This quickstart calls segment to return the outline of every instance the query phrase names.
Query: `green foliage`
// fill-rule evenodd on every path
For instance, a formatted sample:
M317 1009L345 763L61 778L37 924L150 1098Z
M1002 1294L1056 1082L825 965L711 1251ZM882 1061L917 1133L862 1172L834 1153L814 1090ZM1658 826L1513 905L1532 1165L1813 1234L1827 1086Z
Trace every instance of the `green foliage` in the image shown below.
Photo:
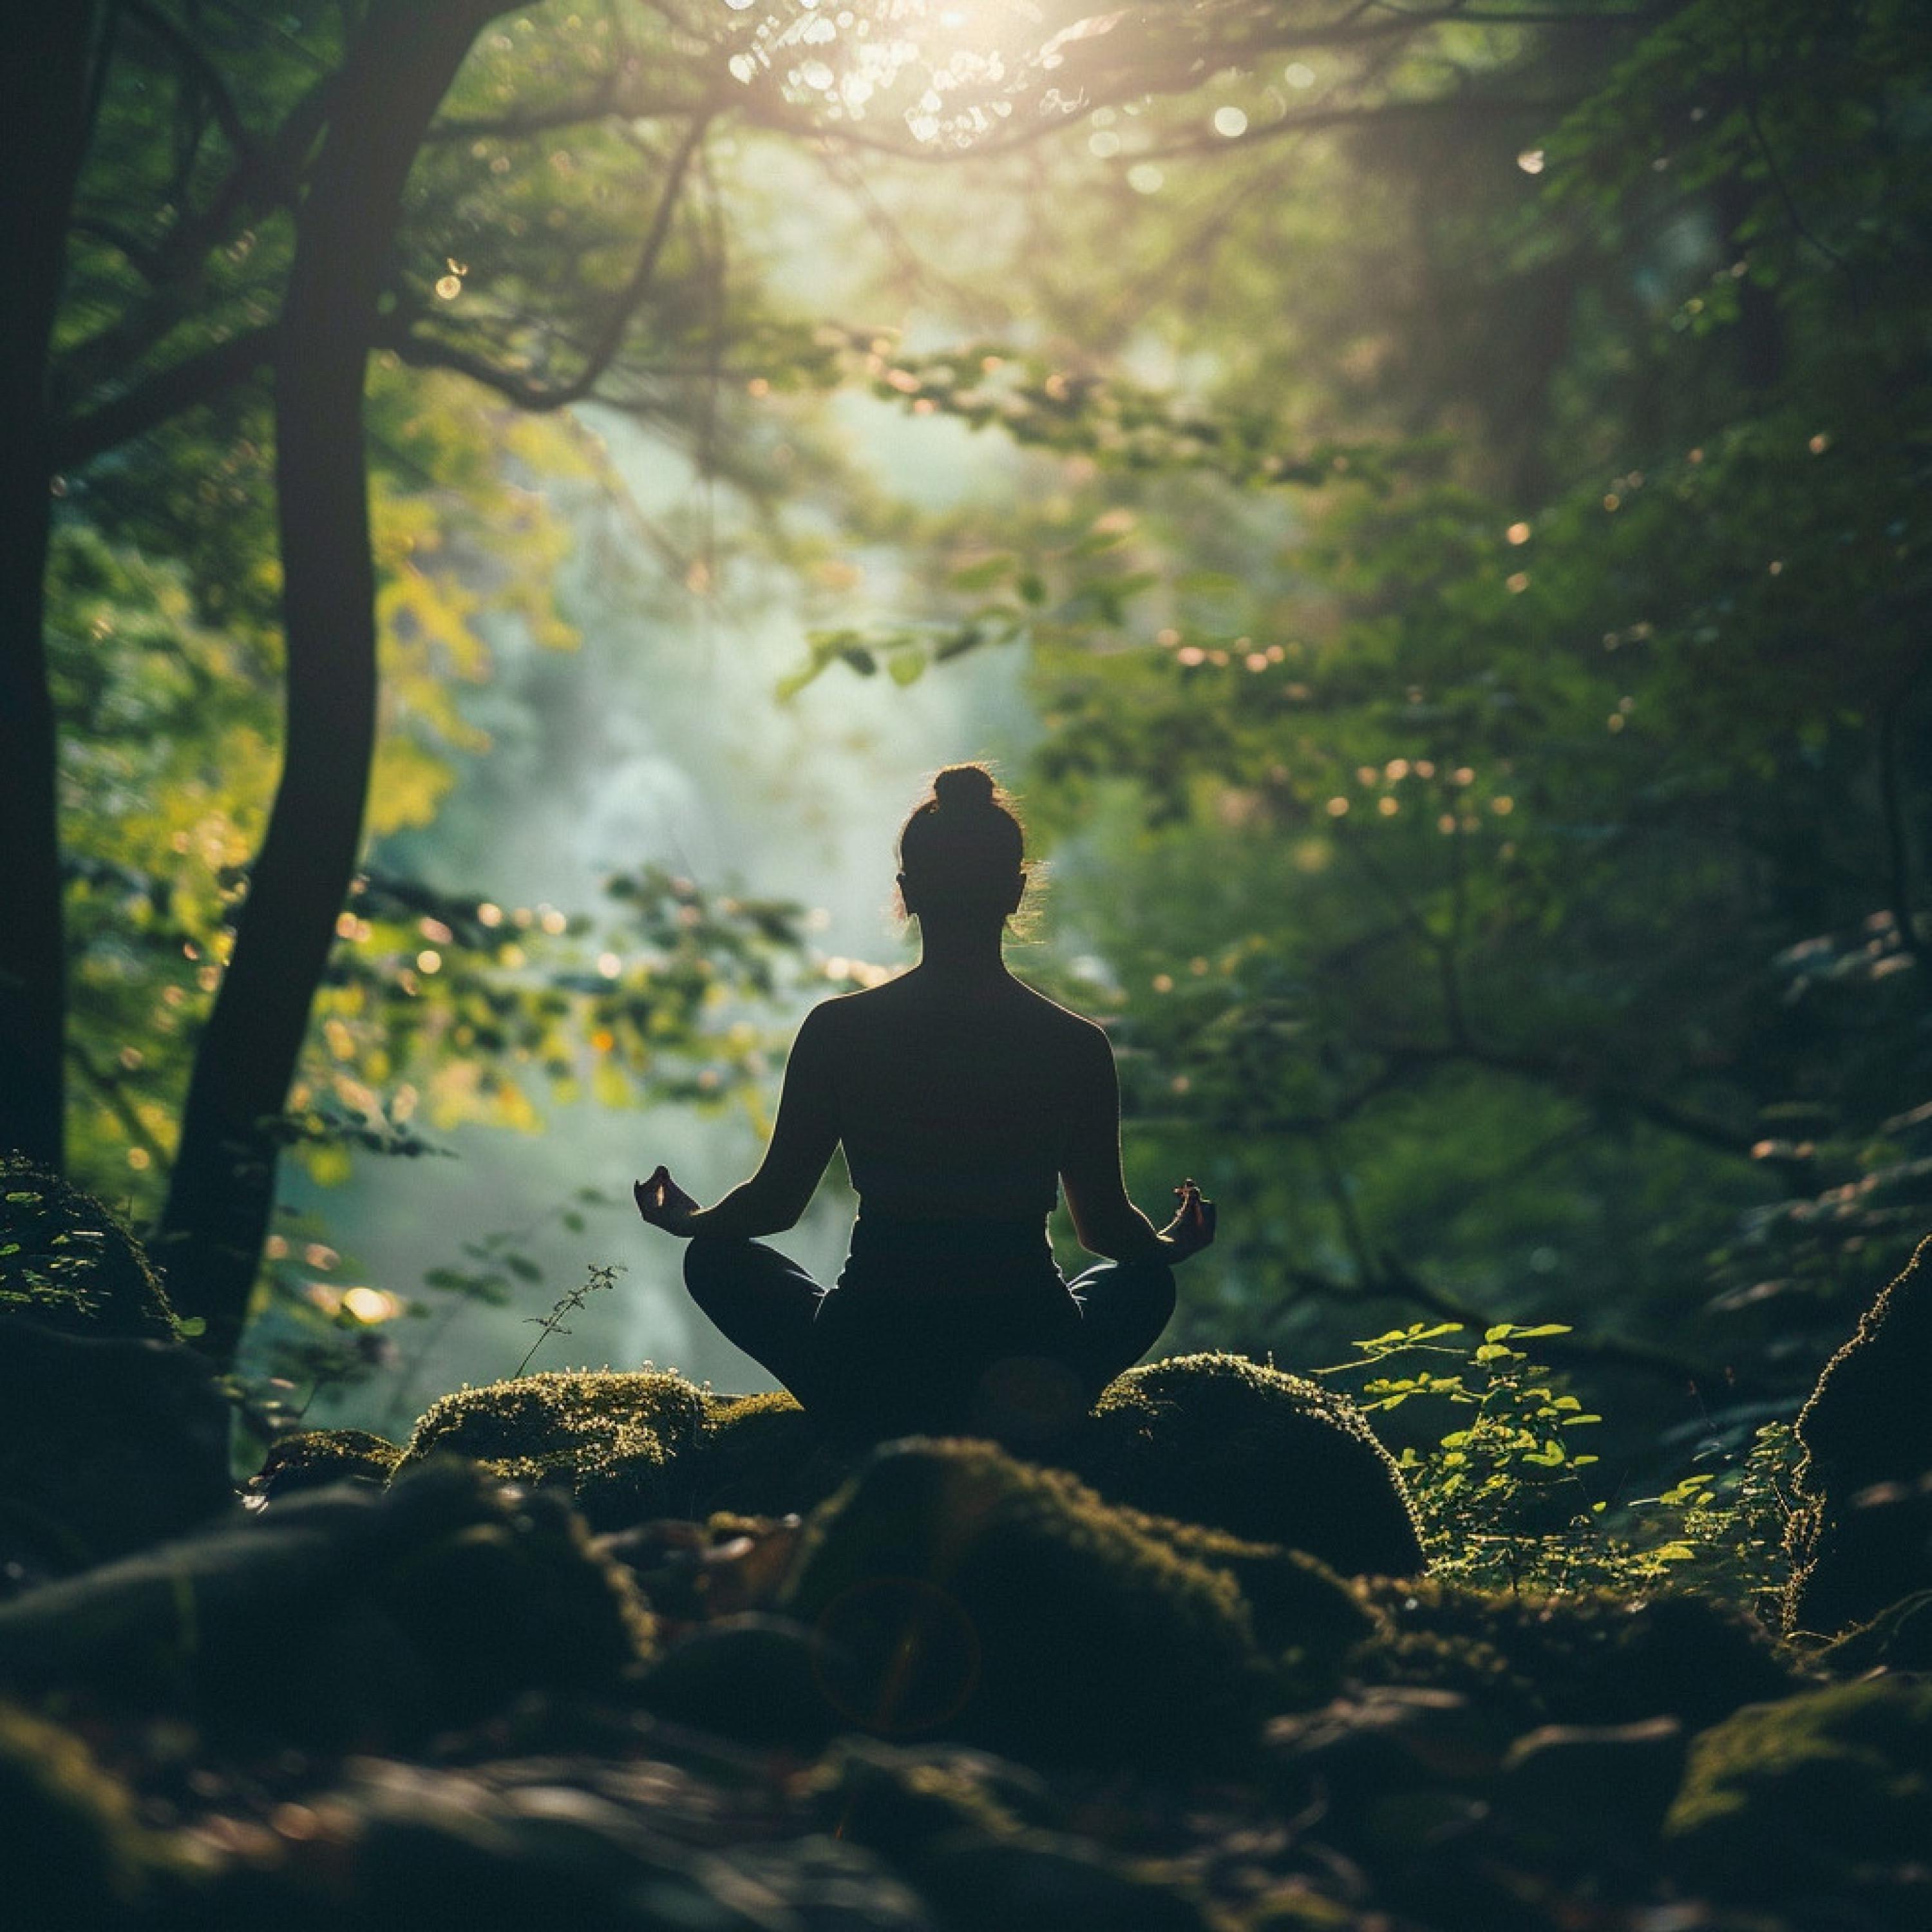
M1362 1360L1320 1371L1382 1370L1406 1355L1440 1355L1444 1364L1404 1375L1371 1372L1361 1389L1365 1412L1387 1413L1416 1398L1446 1404L1453 1423L1425 1452L1406 1448L1399 1460L1414 1495L1437 1570L1478 1583L1519 1581L1527 1554L1589 1504L1576 1473L1599 1459L1570 1448L1570 1431L1601 1421L1518 1342L1570 1333L1564 1324L1493 1324L1472 1349L1445 1340L1465 1332L1460 1323L1416 1323L1357 1343Z
M1610 1505L1580 1474L1600 1459L1572 1447L1571 1431L1601 1423L1551 1366L1519 1345L1570 1334L1565 1324L1493 1324L1472 1348L1461 1324L1418 1322L1356 1343L1359 1358L1318 1371L1324 1375L1364 1374L1360 1403L1366 1412L1388 1414L1412 1401L1420 1406L1404 1422L1421 1437L1403 1447L1398 1459L1423 1526L1433 1575L1481 1588L1693 1590L1770 1618L1784 1585L1796 1446L1788 1423L1762 1424L1741 1452L1725 1454L1719 1467L1684 1474L1657 1496ZM1386 1372L1420 1355L1425 1363L1407 1374Z

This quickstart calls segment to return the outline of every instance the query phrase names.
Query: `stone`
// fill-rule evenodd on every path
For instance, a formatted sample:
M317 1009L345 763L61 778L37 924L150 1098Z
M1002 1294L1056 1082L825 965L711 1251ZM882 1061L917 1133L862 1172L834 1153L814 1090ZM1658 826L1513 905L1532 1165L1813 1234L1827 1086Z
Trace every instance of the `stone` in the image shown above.
M1932 1840L1932 1682L1888 1677L1809 1691L1774 1704L1750 1706L1693 1740L1684 1782L1665 1828L1688 1878L1729 1897L1773 1904L1793 1923L1828 1922L1808 1916L1808 1903L1833 1908L1831 1924L1923 1925L1932 1896L1925 1862Z
M340 1481L382 1487L393 1477L404 1456L402 1448L371 1432L356 1429L295 1432L280 1438L270 1445L262 1468L247 1485L251 1495L271 1500Z
M227 1448L232 1412L208 1364L184 1346L158 1277L140 1246L101 1202L13 1157L0 1157L0 1597L177 1534L233 1505Z
M422 1737L436 1729L472 1721L526 1692L616 1693L636 1675L655 1645L652 1621L626 1570L597 1551L562 1498L520 1495L452 1462L428 1466L383 1492L345 1485L296 1496L249 1517L34 1589L0 1606L0 1683L28 1694L82 1686L89 1700L130 1712L178 1714L223 1738L359 1746Z
M1426 1565L1418 1523L1396 1464L1348 1398L1305 1379L1227 1354L1196 1354L1132 1369L1112 1384L1065 1456L1065 1464L1109 1501L1307 1552L1344 1575L1417 1575Z
M1792 1570L1784 1606L1786 1633L1828 1636L1871 1618L1899 1599L1932 1586L1932 1400L1928 1400L1926 1375L1932 1358L1932 1238L1921 1244L1903 1273L1882 1290L1851 1337L1826 1365L1796 1426L1802 1456L1793 1476L1797 1498L1786 1538Z
M848 1726L895 1736L944 1735L1039 1761L1210 1758L1250 1741L1270 1680L1246 1600L1231 1574L1180 1553L1066 1474L1020 1464L988 1443L915 1440L883 1447L810 1521L799 1564L781 1598L781 1608L813 1630L822 1688Z
M25 1316L41 1326L70 1334L172 1342L180 1338L178 1326L159 1276L141 1245L105 1204L64 1180L34 1167L17 1155L0 1155L0 1315Z
M1454 1690L1479 1704L1517 1733L1544 1724L1613 1727L1668 1714L1694 1731L1714 1723L1744 1703L1784 1696L1796 1686L1794 1670L1751 1618L1704 1598L1665 1592L1635 1597L1606 1590L1575 1590L1554 1594L1483 1589L1430 1580L1369 1585L1367 1597L1386 1620L1384 1630L1360 1645L1348 1660L1348 1672L1365 1682L1410 1684Z
M1666 1714L1616 1726L1549 1725L1525 1734L1513 1742L1502 1765L1501 1797L1517 1817L1534 1826L1545 1844L1589 1848L1648 1843L1656 1837L1678 1788L1685 1762L1687 1738L1684 1726L1675 1715Z
M670 1372L544 1372L457 1392L435 1402L418 1422L399 1466L407 1468L436 1454L473 1457L498 1476L566 1489L594 1529L617 1531L656 1517L700 1518L718 1509L742 1509L772 1514L811 1505L829 1493L850 1470L853 1458L827 1451L790 1396L717 1396Z
M112 1334L84 1335L17 1318L0 1318L0 1596L94 1565L187 1532L236 1508L227 1455L232 1410L206 1360L182 1344Z
M638 1693L644 1707L658 1716L758 1748L782 1748L808 1758L821 1752L844 1722L820 1688L820 1665L809 1630L788 1618L746 1613L700 1625L669 1648L643 1681Z

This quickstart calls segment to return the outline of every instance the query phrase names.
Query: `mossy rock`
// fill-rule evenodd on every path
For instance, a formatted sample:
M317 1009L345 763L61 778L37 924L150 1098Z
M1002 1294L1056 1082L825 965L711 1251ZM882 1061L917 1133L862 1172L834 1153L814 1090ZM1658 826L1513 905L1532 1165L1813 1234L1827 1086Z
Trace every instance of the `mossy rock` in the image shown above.
M272 1499L340 1481L358 1482L380 1488L394 1475L405 1454L402 1447L365 1430L299 1431L280 1438L270 1446L262 1466L248 1485L254 1494Z
M1368 1598L1386 1617L1386 1629L1360 1646L1348 1661L1349 1672L1364 1682L1409 1685L1458 1692L1517 1731L1544 1724L1612 1727L1670 1714L1693 1730L1713 1724L1744 1704L1786 1696L1798 1682L1764 1631L1748 1617L1702 1598L1673 1592L1633 1598L1606 1591L1514 1593L1424 1580L1369 1585Z
M405 1470L436 1454L454 1454L475 1460L506 1479L564 1488L594 1528L614 1531L663 1516L698 1519L722 1508L778 1514L820 1501L849 1471L854 1458L826 1450L798 1405L788 1395L718 1396L668 1371L546 1372L460 1391L437 1401L419 1420L399 1466Z
M824 1691L850 1725L890 1735L944 1734L1038 1761L1199 1758L1226 1753L1250 1739L1271 1687L1246 1602L1232 1574L1186 1556L1064 1473L1024 1466L985 1442L914 1440L883 1447L814 1517L780 1607L814 1630Z
M1665 1828L1693 1881L1733 1896L1774 1901L1798 1923L1814 1923L1802 1908L1806 1898L1834 1900L1833 1924L1924 1924L1923 1861L1932 1840L1932 1682L1888 1677L1810 1691L1775 1704L1748 1707L1694 1740L1684 1782ZM1904 1909L1899 1915L1886 1909L1888 1894ZM1849 1910L1855 1897L1876 1912Z
M1112 1502L1222 1531L1254 1544L1303 1550L1342 1574L1413 1574L1424 1564L1417 1523L1398 1471L1352 1402L1314 1384L1228 1354L1202 1354L1152 1364L1120 1377L1054 1460ZM664 1371L544 1373L460 1391L435 1403L416 1425L403 1466L440 1452L470 1456L513 1480L564 1486L595 1528L614 1530L662 1515L700 1518L722 1508L769 1515L811 1508L836 1489L864 1454L826 1443L789 1394L719 1395Z
M0 1156L0 1314L26 1317L40 1325L70 1334L173 1341L179 1331L159 1276L140 1244L100 1199L14 1156Z
M1828 1635L1869 1619L1901 1598L1932 1587L1932 1404L1925 1399L1925 1365L1932 1360L1932 1238L1927 1239L1900 1274L1882 1290L1850 1338L1827 1364L1796 1425L1802 1455L1793 1477L1798 1503L1788 1523L1786 1546L1792 1567L1784 1609L1786 1632Z
M0 1682L28 1693L74 1686L110 1709L179 1714L221 1738L364 1747L408 1742L488 1714L527 1690L581 1694L625 1690L654 1649L654 1624L628 1572L598 1550L564 1498L498 1486L466 1464L444 1460L410 1473L386 1492L350 1484L296 1495L225 1528L174 1542L34 1590L0 1607Z
M1882 1669L1932 1673L1932 1590L1918 1592L1888 1606L1876 1616L1844 1633L1829 1644L1810 1654L1807 1661L1832 1678L1850 1678Z
M1227 1353L1204 1353L1158 1362L1129 1371L1111 1385L1064 1456L1066 1465L1110 1501L1308 1552L1345 1575L1415 1575L1425 1567L1418 1525L1396 1465L1352 1402L1314 1383Z
M161 1838L140 1825L131 1792L98 1763L79 1737L13 1705L0 1706L0 1892L9 1923L23 1928L109 1928L128 1922L154 1870L180 1863Z
M0 1317L0 1563L13 1577L31 1582L70 1574L188 1531L235 1507L227 1456L232 1411L206 1360L184 1345L110 1335L86 1336L20 1318Z

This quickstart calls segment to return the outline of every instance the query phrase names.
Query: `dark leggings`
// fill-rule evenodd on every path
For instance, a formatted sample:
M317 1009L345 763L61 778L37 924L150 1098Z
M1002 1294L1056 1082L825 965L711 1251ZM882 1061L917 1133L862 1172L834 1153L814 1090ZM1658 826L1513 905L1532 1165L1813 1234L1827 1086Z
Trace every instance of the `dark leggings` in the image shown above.
M880 1268L849 1266L837 1287L826 1289L783 1253L758 1242L698 1239L688 1244L683 1274L693 1301L729 1340L764 1366L831 1434L854 1437L964 1431L1027 1445L1048 1441L1074 1426L1108 1383L1151 1348L1173 1313L1176 1297L1172 1270L1162 1262L1102 1263L1066 1284L1042 1252L1002 1274L986 1268L951 1280L944 1266L881 1280Z

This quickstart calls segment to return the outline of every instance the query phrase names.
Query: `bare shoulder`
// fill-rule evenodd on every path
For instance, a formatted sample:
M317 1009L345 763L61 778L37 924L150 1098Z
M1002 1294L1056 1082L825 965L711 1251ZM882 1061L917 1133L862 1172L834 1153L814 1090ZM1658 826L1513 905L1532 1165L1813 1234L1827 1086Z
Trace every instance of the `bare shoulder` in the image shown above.
M1014 982L1024 997L1028 1013L1043 1038L1070 1061L1082 1065L1110 1062L1112 1056L1112 1042L1104 1028L1094 1022L1055 1002L1017 979Z

